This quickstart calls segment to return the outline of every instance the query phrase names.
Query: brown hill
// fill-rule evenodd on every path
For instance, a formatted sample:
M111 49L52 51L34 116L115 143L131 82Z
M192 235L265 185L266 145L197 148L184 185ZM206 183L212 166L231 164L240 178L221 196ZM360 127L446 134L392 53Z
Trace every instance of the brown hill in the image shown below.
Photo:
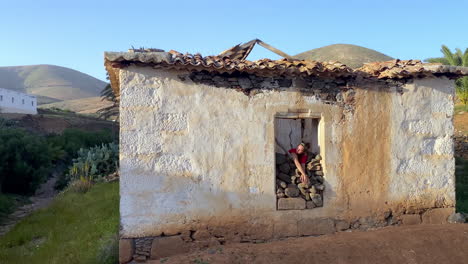
M365 63L369 62L384 61L392 60L393 58L381 53L374 50L359 46L355 45L347 44L336 44L310 50L296 55L295 54L294 58L300 59L320 61L338 61L352 68L356 68L361 67Z
M53 65L33 65L29 66L0 67L0 87L36 95L38 98L38 104L50 103L59 101L86 98L99 96L100 92L106 85L106 83L89 75L83 73L72 69Z
M96 113L100 109L112 105L112 103L108 101L102 101L100 97L90 97L86 98L71 100L62 101L53 103L40 105L40 108L44 109L53 108L57 108L65 110L69 110L77 113L86 114L91 114Z

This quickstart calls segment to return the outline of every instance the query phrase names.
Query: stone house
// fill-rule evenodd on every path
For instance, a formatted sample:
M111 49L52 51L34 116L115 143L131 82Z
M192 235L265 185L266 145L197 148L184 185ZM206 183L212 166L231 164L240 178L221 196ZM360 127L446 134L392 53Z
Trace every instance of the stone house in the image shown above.
M336 62L327 63L286 59L249 61L234 55L204 56L157 50L132 50L128 52L105 52L105 63L114 91L120 95L120 225L120 261L155 259L194 249L233 242L255 242L287 237L325 234L353 228L364 229L395 224L432 223L445 220L454 211L455 197L453 142L454 79L468 74L467 68L422 63L414 60L371 63L355 70ZM293 167L284 152L303 140L311 144L307 169L312 185L300 186Z

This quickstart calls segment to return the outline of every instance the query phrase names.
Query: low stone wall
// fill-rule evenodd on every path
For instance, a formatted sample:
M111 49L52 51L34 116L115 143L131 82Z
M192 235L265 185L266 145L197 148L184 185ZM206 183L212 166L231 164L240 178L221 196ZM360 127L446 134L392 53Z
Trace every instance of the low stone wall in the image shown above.
M465 218L462 215L454 213L454 208L431 208L426 210L420 209L416 210L408 209L398 215L394 212L389 211L380 216L373 216L350 220L326 218L312 219L303 219L296 222L294 226L290 226L289 230L275 230L271 233L271 228L249 228L242 230L234 230L229 227L208 227L204 229L196 230L188 230L180 233L162 236L158 236L138 238L122 238L119 243L119 263L140 262L144 262L150 259L160 259L201 249L219 246L229 243L263 243L267 241L289 237L308 236L315 236L350 230L365 230L393 225L438 224L442 224L450 222L464 222ZM296 232L289 232L294 229Z

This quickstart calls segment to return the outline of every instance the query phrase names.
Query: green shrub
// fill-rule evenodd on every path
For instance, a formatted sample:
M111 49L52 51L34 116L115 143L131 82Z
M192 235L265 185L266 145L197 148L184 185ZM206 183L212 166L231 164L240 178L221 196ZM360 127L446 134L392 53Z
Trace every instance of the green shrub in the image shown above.
M456 179L456 208L458 212L468 213L468 160L464 160L464 159L460 157L456 157L456 169L455 173Z
M33 193L38 186L48 177L52 168L52 157L59 156L58 150L51 147L44 138L30 133L18 128L0 128L0 191L4 193L29 194Z
M1 194L0 192L0 219L4 216L5 216L11 213L14 206L14 199L11 195Z
M65 178L65 183L73 181L73 188L78 191L85 190L87 185L93 182L101 181L103 177L112 173L118 169L119 150L117 144L113 143L109 143L87 149L80 149L78 152L78 157L73 160L73 165L69 167L68 173Z
M66 159L70 160L76 156L78 151L82 148L87 148L91 147L105 143L109 143L114 140L112 134L110 130L104 130L97 132L84 131L79 129L65 129L61 135L49 135L47 138L48 142L53 146L60 148L66 153Z
M91 189L93 182L86 178L81 178L77 180L75 180L69 184L68 189L74 192L81 193L85 193L89 190Z
M0 129L2 128L9 127L13 127L15 124L15 122L11 120L0 117Z
M110 130L105 130L98 132L91 132L74 129L66 129L62 135L50 135L46 137L29 132L20 128L11 127L11 122L0 118L0 193L11 193L28 195L33 193L40 184L45 181L59 162L68 165L72 163L72 159L79 155L78 151L82 148L87 148L106 143L112 142L113 138ZM60 176L55 187L63 188L70 180ZM102 171L106 168L98 168Z

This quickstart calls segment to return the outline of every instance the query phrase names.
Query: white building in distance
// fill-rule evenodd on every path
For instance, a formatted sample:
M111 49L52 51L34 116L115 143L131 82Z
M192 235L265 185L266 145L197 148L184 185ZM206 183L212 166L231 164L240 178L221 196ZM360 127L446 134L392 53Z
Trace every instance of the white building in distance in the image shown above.
M37 114L37 100L36 96L34 96L24 93L14 91L8 89L0 88L0 113L12 113L33 114Z

